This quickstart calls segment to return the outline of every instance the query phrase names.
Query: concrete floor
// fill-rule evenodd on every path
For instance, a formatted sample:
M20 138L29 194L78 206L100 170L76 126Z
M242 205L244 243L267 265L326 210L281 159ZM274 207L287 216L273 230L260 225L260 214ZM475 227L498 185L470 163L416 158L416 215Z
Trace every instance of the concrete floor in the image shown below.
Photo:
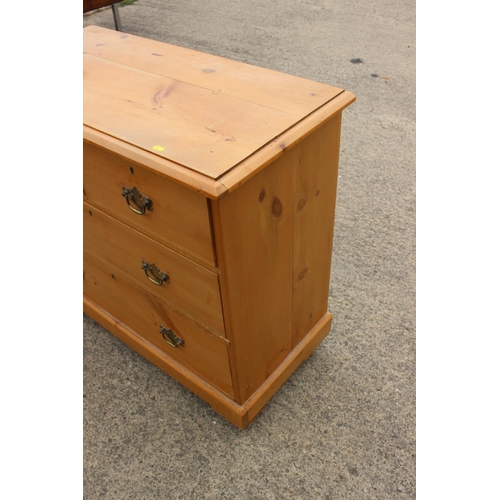
M415 458L415 251L415 0L309 0L305 1L223 0L141 0L119 9L123 31L257 65L348 89L356 94L358 100L344 112L329 307L334 316L331 334L288 380L246 432L233 427L202 401L89 319L84 316L84 499L146 500L151 499L408 499L416 497ZM108 9L83 16L83 26L93 24L114 29L112 10Z

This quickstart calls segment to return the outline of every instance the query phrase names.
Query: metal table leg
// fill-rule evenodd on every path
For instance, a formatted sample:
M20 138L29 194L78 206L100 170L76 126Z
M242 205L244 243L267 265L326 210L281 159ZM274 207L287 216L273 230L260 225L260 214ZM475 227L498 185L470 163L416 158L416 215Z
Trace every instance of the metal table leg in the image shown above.
M122 29L120 17L119 12L119 8L118 4L113 4L112 6L113 14L115 25L116 30L118 31L122 31Z

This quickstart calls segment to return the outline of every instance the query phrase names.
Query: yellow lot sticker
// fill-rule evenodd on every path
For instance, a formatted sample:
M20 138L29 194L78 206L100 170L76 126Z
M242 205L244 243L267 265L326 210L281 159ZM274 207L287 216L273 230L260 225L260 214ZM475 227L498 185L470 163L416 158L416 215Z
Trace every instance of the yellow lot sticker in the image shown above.
M165 148L161 146L157 145L156 145L152 147L153 150L161 152L165 150Z

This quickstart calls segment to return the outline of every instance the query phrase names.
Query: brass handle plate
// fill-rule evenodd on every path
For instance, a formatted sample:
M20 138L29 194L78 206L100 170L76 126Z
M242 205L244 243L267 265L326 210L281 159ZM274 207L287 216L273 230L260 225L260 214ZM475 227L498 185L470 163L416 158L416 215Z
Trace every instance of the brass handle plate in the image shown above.
M144 270L147 277L151 282L158 286L162 286L164 282L165 283L169 283L170 279L167 273L162 271L153 263L150 264L143 260L141 267Z
M170 329L168 329L160 325L160 332L162 336L167 343L174 348L176 348L185 344L183 340L179 337Z
M122 186L122 196L125 197L128 207L135 213L139 215L145 215L146 209L152 211L152 206L153 204L151 199L145 196L142 196L141 194L135 186L130 189L130 190L124 186Z

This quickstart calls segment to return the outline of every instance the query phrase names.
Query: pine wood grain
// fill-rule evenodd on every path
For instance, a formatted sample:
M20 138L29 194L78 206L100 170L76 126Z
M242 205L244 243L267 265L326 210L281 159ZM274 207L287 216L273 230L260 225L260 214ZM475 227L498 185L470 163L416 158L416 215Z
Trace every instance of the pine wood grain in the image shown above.
M180 304L184 309L193 310L200 318L223 324L218 279L217 275L174 252L117 220L107 215L92 205L84 203L83 211L84 223L84 248L96 255L116 266L124 273L143 286L147 285L151 291L160 298ZM141 266L143 260L149 263L153 263L162 271L168 274L170 278L169 283L158 286L150 282Z
M283 383L330 331L331 315L327 312L342 112L356 97L348 91L174 46L90 26L84 30L84 220L85 311L114 334L212 405L216 410L242 429L248 426ZM141 217L131 212L121 194L122 187L134 187L153 200L153 211ZM141 267L142 261L153 263L170 276L170 282L159 287L149 281ZM160 325L173 328L186 342L185 349L166 346L158 331Z
M224 192L223 196L235 190L245 182L302 141L309 135L315 131L355 101L355 95L348 91L344 91L334 99L330 101L320 108L303 119L290 129L286 131L234 167L217 180L223 185L227 192Z
M223 307L223 313L225 329L225 335L231 344L233 337L233 333L230 306L231 300L231 292L228 287L225 276L221 271L219 278L221 296L221 300ZM212 216L213 234L216 252L219 260L223 257L223 229L221 225L220 205L217 201L211 200L210 207ZM232 377L234 399L236 403L242 403L238 373L238 362L233 348L229 348L228 351Z
M293 343L294 347L310 331L327 312L329 287L336 194L341 120L340 112L322 127L306 138L293 150L294 166L294 232L293 255Z
M248 423L252 422L265 405L286 381L303 361L308 358L330 332L331 327L332 315L327 312L308 333L273 373L249 399L242 405L245 409L244 418Z
M89 126L215 179L298 121L298 117L172 79L145 72L117 63L86 54L84 58L84 123Z
M241 428L246 428L249 419L244 417L247 412L246 408L241 407L224 394L178 362L139 336L128 327L87 298L83 299L84 313L99 323L106 329L133 349L183 385L208 403L220 414L234 424Z
M85 125L83 126L83 135L84 143L91 144L104 150L108 151L125 160L148 170L158 176L159 179L167 179L195 192L202 194L211 199L218 199L224 196L227 192L227 188L217 181L199 173L185 168L178 164L132 145Z
M105 59L122 63L144 71L172 78L220 93L290 114L300 118L310 113L340 93L342 89L290 75L169 44L117 32L95 26L89 26L84 29L84 52Z
M288 355L292 347L292 288L293 238L293 170L289 157L285 155L255 176L237 190L218 202L220 222L214 225L214 232L221 231L216 240L219 264L222 270L221 282L226 328L231 332L230 337L236 363L240 398L243 402L258 389Z
M169 356L204 378L226 394L232 397L232 385L226 344L223 340L208 334L205 330L170 308L154 294L135 286L127 280L127 277L114 267L104 265L87 252L84 252L84 275L83 290L85 296L113 316L118 318L139 336ZM183 346L174 348L166 343L159 330L160 325L173 330L184 342Z
M153 345L139 336L129 328L88 298L84 298L84 313L96 321L130 347L210 404L215 410L229 421L242 429L246 429L272 397L306 358L314 351L329 332L331 324L331 315L327 314L295 348L266 381L243 405L237 404L204 380L175 360L167 356Z
M84 142L83 149L84 173L83 180L85 193L89 201L166 245L175 247L179 251L197 258L210 266L214 266L214 256L207 200L204 196L188 190L166 179L162 179L150 171L90 144ZM139 215L130 210L122 193L122 187L137 187L141 194L150 198L153 203L151 211L146 210L144 215Z

